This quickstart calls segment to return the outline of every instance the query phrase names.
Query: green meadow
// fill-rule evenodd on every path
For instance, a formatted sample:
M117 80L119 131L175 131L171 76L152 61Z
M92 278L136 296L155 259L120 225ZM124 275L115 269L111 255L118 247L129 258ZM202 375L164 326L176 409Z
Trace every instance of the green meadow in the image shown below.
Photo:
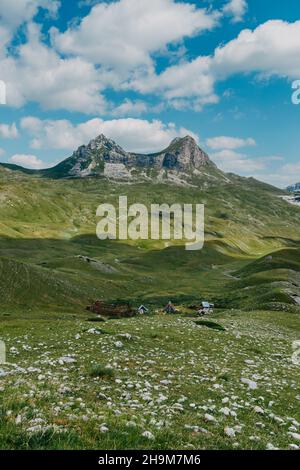
M6 449L126 449L130 448L237 449L296 448L300 446L300 366L292 361L294 341L300 340L300 249L299 208L282 200L283 192L254 180L230 175L221 178L215 168L189 185L176 186L165 182L116 183L102 178L72 179L52 179L0 167L0 338L6 343L7 363L0 365L0 447ZM97 205L107 202L118 205L118 195L127 195L129 203L205 203L205 244L202 251L187 252L182 243L161 241L99 241L95 235ZM149 309L149 315L95 322L85 308L97 299L110 303L129 302L134 310L143 302ZM190 306L205 300L215 303L214 314L201 323ZM170 299L179 311L174 315L163 315L162 308Z

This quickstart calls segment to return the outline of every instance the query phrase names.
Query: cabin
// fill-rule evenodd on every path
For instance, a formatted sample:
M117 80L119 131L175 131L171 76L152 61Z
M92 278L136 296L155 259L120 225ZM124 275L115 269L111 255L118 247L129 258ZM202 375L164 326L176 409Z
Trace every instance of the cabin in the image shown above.
M176 313L176 309L175 308L171 302L168 302L168 303L163 310L164 312L169 314L172 313Z
M143 305L141 305L138 309L138 313L142 315L149 313L149 309Z
M198 312L199 315L206 315L212 313L213 313L214 306L215 305L206 301L202 301L204 302L201 302L201 306Z

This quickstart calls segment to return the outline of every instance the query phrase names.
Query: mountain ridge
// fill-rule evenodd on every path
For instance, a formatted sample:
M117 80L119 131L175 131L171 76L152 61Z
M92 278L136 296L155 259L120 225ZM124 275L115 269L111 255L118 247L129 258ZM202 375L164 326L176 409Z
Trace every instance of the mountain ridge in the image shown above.
M181 138L175 138L166 149L159 152L146 154L131 152L126 151L112 139L107 138L104 134L101 134L87 144L81 146L68 158L64 160L54 167L43 171L45 175L54 175L62 177L71 177L104 176L123 179L130 178L133 171L141 172L144 170L153 170L157 172L164 171L187 172L191 174L195 170L200 170L205 166L215 166L206 153L200 148L192 137L188 136Z
M212 162L207 154L197 144L194 138L190 136L178 137L172 140L168 147L158 152L145 154L136 152L127 152L119 145L114 140L107 138L104 134L100 134L86 145L81 145L73 152L71 156L63 160L53 167L39 170L23 168L24 167L7 163L1 163L2 167L12 170L25 172L28 174L35 174L48 177L59 178L81 178L95 176L104 176L116 179L127 179L132 177L134 172L138 176L146 176L145 172L156 173L149 176L154 177L161 173L173 172L179 174L195 174L207 167L217 169L216 165Z
M224 183L236 184L238 180L256 184L282 193L285 191L250 177L244 177L234 173L226 173L219 169L206 152L201 149L194 138L188 135L184 137L175 137L166 148L155 153L144 154L136 152L127 152L112 139L107 138L104 134L100 134L86 145L81 145L69 157L52 167L44 169L31 169L9 163L0 163L0 169L28 175L52 179L68 179L103 178L122 183L146 182L159 183L163 182L181 186L192 186L200 188L204 188Z

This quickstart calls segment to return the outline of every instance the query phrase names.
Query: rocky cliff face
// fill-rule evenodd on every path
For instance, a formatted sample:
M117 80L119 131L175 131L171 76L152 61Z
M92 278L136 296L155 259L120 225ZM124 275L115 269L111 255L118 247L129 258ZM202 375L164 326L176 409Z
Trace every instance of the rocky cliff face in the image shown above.
M66 159L55 167L44 172L49 176L64 177L105 176L117 179L119 178L124 179L132 177L132 174L144 174L150 171L158 175L164 173L183 174L192 174L200 171L207 167L215 168L215 166L211 161L206 153L200 149L195 140L189 136L174 139L166 149L158 153L145 155L127 152L112 140L101 134L87 145L79 147L70 158Z

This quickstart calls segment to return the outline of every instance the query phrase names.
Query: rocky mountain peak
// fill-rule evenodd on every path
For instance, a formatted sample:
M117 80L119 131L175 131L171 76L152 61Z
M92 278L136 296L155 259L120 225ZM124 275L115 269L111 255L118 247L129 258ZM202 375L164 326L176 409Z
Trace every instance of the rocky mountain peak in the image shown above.
M166 156L169 156L169 160L177 167L182 170L192 168L198 169L208 164L212 164L208 156L198 145L195 139L188 135L182 138L176 138L172 141L170 145L165 151Z
M185 145L197 146L197 144L196 139L189 135L184 136L186 137L177 137L173 139L170 145L171 146L175 144L180 144L184 146Z
M195 172L200 171L207 165L214 166L205 152L201 150L196 141L193 137L189 136L174 139L166 149L160 152L152 154L138 154L127 152L113 140L107 137L103 134L99 134L96 138L91 140L88 145L82 145L75 151L71 157L65 160L48 172L63 177L75 177L98 176L117 177L124 178L131 177L132 171L145 174L145 172L153 170L156 175L163 173L180 173L192 176Z
M111 139L106 137L104 134L99 134L96 138L91 140L88 145L88 149L95 150L106 149L109 151L113 151L113 150L118 153L121 153L122 155L126 153L115 141Z

